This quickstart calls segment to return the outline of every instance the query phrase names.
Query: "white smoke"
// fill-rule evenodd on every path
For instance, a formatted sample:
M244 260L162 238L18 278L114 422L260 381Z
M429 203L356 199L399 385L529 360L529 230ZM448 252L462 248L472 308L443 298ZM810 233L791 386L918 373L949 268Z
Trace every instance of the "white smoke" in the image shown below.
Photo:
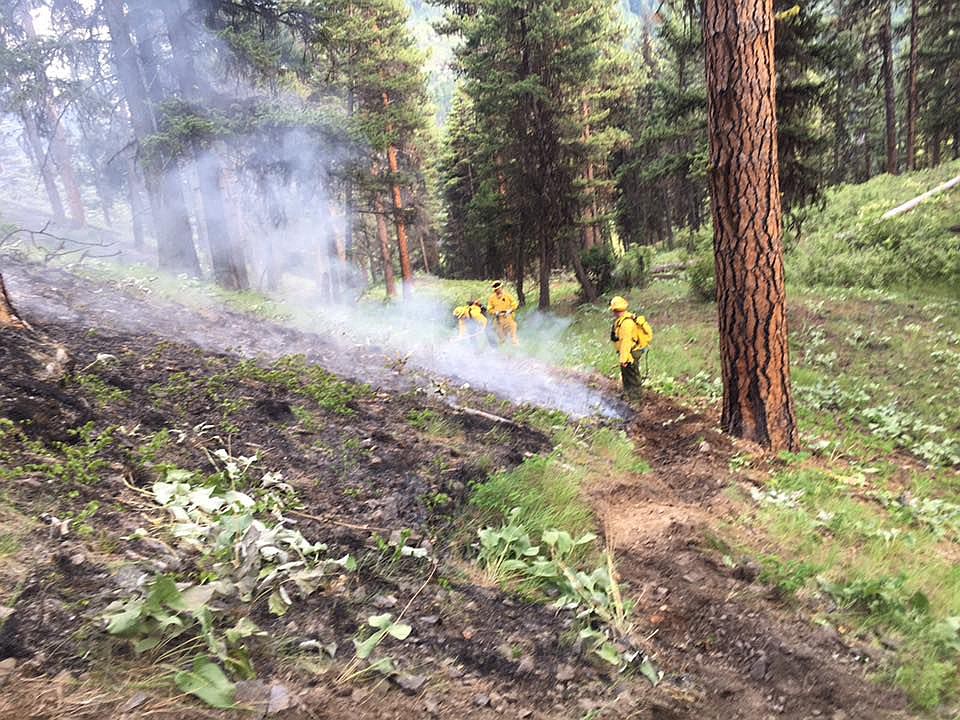
M195 239L206 274L211 272L198 165L215 159L223 168L215 188L227 201L225 222L230 234L240 239L252 287L287 303L300 328L323 338L325 361L333 370L360 380L385 379L384 368L397 361L450 381L454 388L468 386L510 401L559 410L576 417L594 414L618 415L602 394L556 370L563 353L563 334L569 322L546 313L532 312L520 317L520 347L491 347L486 337L458 339L451 306L415 289L412 298L383 307L372 301L356 302L369 278L364 267L343 263L347 211L342 205L344 179L371 154L337 130L337 116L346 127L346 112L333 90L322 108L326 121L309 130L284 123L299 112L319 109L313 100L273 87L254 86L229 71L231 50L220 38L202 29L191 19L191 30L202 34L194 64L208 98L188 98L190 105L239 116L255 105L275 113L277 123L259 123L257 131L229 135L185 152L178 169ZM190 338L210 349L225 350L238 346L242 352L271 357L310 350L309 335L283 347L272 336L232 338L228 329L162 317L133 307L122 317L102 317L107 324ZM379 249L369 212L361 212L353 232L367 236L358 246L370 253L360 261L367 267L379 262ZM148 257L125 244L121 260L140 263ZM369 197L356 191L355 208L368 211ZM418 256L416 229L411 227L411 254ZM122 162L128 152L118 146L115 162ZM86 316L96 315L97 304L86 306ZM395 228L391 218L387 219L393 245ZM167 86L176 86L171 78L162 79Z

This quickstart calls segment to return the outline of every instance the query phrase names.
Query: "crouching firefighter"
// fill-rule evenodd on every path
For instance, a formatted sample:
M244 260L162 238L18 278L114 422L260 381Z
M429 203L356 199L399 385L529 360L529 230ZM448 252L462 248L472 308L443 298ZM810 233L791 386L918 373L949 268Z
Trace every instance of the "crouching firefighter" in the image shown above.
M473 345L482 346L485 331L488 321L480 300L473 300L469 304L458 306L454 309L453 314L458 320L458 339L465 339L470 338Z
M630 394L638 393L645 378L641 373L640 364L653 337L652 329L643 315L634 315L628 311L628 303L623 297L617 296L611 300L610 309L614 316L610 337L618 354L624 392Z
M494 319L494 325L499 343L503 344L509 338L513 345L518 345L517 330L517 323L513 315L519 306L518 301L511 295L505 292L501 281L495 281L492 286L493 291L489 297L487 305L489 312Z

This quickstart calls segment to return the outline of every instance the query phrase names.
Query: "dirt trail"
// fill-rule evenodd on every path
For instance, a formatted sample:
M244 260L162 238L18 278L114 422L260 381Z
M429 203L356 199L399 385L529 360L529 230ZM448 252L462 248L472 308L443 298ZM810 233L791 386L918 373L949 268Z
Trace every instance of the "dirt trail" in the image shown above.
M348 646L359 620L409 598L415 641L404 648L404 671L414 689L384 683L363 687L332 684L329 676L306 674L280 652L258 668L259 677L287 684L298 701L282 718L531 718L535 720L713 718L828 718L842 720L910 717L901 696L870 681L866 653L771 597L751 566L726 567L705 545L705 534L732 511L722 491L738 480L729 474L729 458L740 448L714 430L711 419L650 394L626 428L653 469L638 484L599 484L587 489L637 607L639 631L666 677L656 689L637 676L621 676L576 656L560 635L570 629L546 607L530 605L459 578L441 585L413 565L409 577L375 568L363 571L347 595L326 594L278 621L263 611L254 619L279 637L289 634ZM311 515L301 526L340 552L362 552L373 544L370 528L412 528L418 541L441 536L465 501L471 483L550 447L544 435L521 425L510 427L449 411L431 394L400 393L434 380L392 367L384 356L358 346L367 382L373 367L380 390L352 401L349 417L318 413L323 422L307 427L293 417L294 397L252 380L223 390L245 405L250 421L235 440L238 447L257 446L271 467L284 467ZM175 372L200 379L234 366L236 358L196 351L200 348L273 356L299 353L343 376L355 376L358 360L318 337L222 311L198 318L173 305L114 295L65 273L23 265L5 266L20 308L68 350L77 368L108 352L117 358L101 376L106 383L130 393L130 400L97 408L74 388L63 389L53 380L27 382L12 369L33 355L30 347L13 334L0 335L0 357L8 372L0 378L0 415L20 414L33 421L31 432L48 440L65 439L64 429L89 420L153 429L194 426L210 418L210 398L190 393L148 406L140 401ZM46 528L37 526L22 542L36 553L16 557L19 589L13 616L0 632L0 650L22 659L14 680L0 672L0 718L196 718L228 715L153 699L129 706L137 696L128 690L105 691L91 674L90 638L73 638L74 629L123 592L124 569L147 551L134 545L123 566L76 540L52 542ZM103 501L98 520L115 536L129 536L144 518L130 513L131 491L123 481L144 482L117 457L103 482L70 498L33 478L6 489L26 513L76 511L93 498ZM427 406L444 418L459 445L409 431L408 417ZM200 448L183 446L176 461L181 468L204 463ZM163 348L154 327L180 340ZM452 512L431 505L440 496L449 498Z
M729 472L730 458L738 452L761 453L759 448L718 433L714 420L650 393L627 429L652 467L642 485L600 485L589 488L589 496L606 530L608 543L617 551L622 579L640 592L637 611L642 633L648 634L662 664L677 673L676 682L700 708L695 716L715 718L912 718L901 695L870 680L875 650L848 643L834 630L814 625L801 609L784 605L768 587L756 581L759 568L752 563L729 567L707 545L712 529L722 523L735 521L736 508L722 491L744 479Z

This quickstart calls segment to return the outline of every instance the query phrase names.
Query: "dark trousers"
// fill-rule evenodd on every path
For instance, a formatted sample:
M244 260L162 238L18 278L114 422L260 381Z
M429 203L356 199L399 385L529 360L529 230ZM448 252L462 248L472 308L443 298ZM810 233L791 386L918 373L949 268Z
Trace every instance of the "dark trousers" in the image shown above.
M641 377L637 361L634 361L625 366L621 365L621 375L624 392L634 393L639 391L642 385Z

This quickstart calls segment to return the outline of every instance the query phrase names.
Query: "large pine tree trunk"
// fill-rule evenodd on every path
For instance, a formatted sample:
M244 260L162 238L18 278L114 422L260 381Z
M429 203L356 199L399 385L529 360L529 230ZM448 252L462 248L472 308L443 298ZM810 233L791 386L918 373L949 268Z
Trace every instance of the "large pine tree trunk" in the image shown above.
M223 168L219 156L213 148L205 149L194 143L192 149L198 174L206 233L214 279L219 286L232 290L247 290L249 285L243 246L232 232L228 217L232 213L227 210L228 201L223 190ZM182 10L174 0L163 0L160 5L173 54L172 68L184 99L201 103L202 99L198 94L201 84L193 62L194 49L189 41L187 25Z
M390 145L388 149L388 160L391 176L391 189L393 204L394 217L401 270L404 299L412 293L413 285L413 276L409 253L409 247L406 223L404 217L404 208L401 189L398 181L399 173L398 152L396 146ZM387 103L387 97L384 93L384 102Z
M145 243L143 219L147 212L141 192L142 182L135 162L131 154L127 161L127 176L126 181L128 197L131 213L131 220L134 245L135 249L142 249Z
M886 172L895 175L898 171L898 154L896 124L896 110L892 27L891 8L888 1L884 7L884 14L879 34L882 56L882 73L884 85L886 161Z
M175 161L152 158L144 167L144 177L156 228L159 267L176 272L183 272L195 276L199 275L199 263L193 241L192 232L184 198L179 168ZM114 62L130 115L135 137L141 142L156 130L155 119L141 78L136 49L131 40L129 24L124 13L122 0L102 0L110 35Z
M21 112L21 118L24 128L25 136L38 172L44 185L54 219L59 222L65 221L65 212L61 197L56 184L51 165L48 160L34 119L27 110Z
M919 0L911 0L910 33L910 46L908 76L908 89L906 155L906 167L909 172L916 168L916 141L918 106L918 49L919 27Z
M543 228L539 228L539 288L538 307L542 310L547 310L550 306L550 278L552 265L551 248L550 242Z
M782 220L776 139L773 0L705 0L705 37L711 167L710 182L712 201L718 310L724 394L721 424L725 431L777 450L797 447L797 428L790 386L782 238Z
M210 248L212 269L216 283L224 288L232 290L245 290L249 288L249 283L243 251L232 235L222 186L223 172L219 159L213 151L204 154L197 151L196 160L208 243Z
M78 183L74 171L72 157L60 119L52 106L52 100L48 93L49 82L44 70L36 70L36 80L41 94L38 101L46 122L51 131L50 152L55 161L69 204L72 224L77 227L85 226L85 211ZM17 18L27 38L36 41L37 36L29 10L29 3L24 3L18 7Z
M388 297L392 298L396 296L396 288L386 220L384 202L378 191L374 200L374 208L377 226L377 232L382 259L386 293Z

